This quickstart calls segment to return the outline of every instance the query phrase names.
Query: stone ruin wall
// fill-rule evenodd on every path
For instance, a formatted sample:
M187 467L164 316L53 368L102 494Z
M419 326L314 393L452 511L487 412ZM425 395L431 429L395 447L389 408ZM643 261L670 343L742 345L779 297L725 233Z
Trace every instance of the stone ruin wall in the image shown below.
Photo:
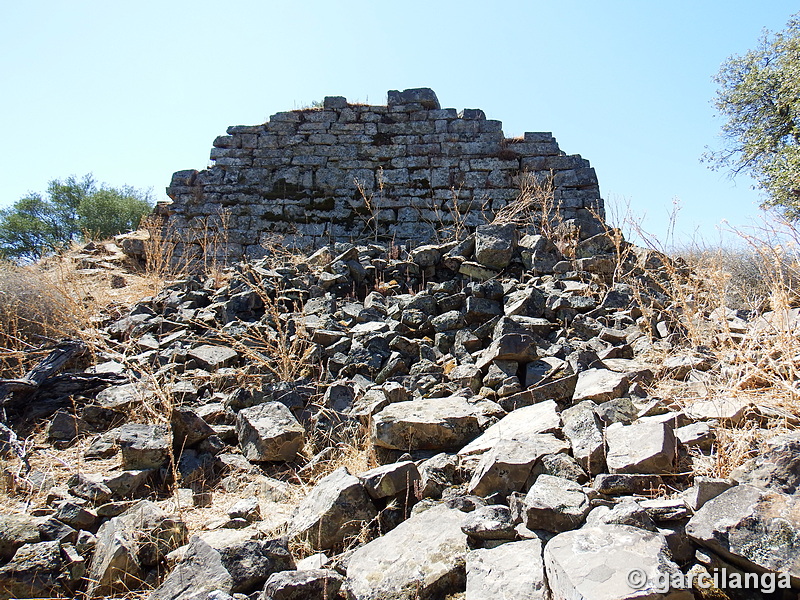
M495 213L519 197L523 177L551 177L560 218L593 221L604 212L595 171L580 155L565 155L550 133L525 133L522 138L506 139L501 121L488 119L480 109L442 109L432 89L389 91L387 106L351 104L343 97L325 97L323 107L276 113L263 125L229 127L226 135L215 138L210 157L214 164L204 171L188 170L175 172L167 192L173 203L158 206L167 238L176 242L176 257L202 251L226 258L263 256L265 246L273 243L308 249L339 241L370 240L410 245L438 241L443 231L452 235L455 226L465 231L492 220Z

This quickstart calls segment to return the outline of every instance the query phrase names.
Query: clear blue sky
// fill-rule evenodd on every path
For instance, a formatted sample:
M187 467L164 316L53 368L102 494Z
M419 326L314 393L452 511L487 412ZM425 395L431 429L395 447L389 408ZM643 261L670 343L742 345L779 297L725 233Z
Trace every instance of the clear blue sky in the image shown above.
M0 206L8 205L30 191L43 191L49 179L91 172L102 182L148 188L160 199L173 171L207 166L212 140L230 125L263 123L274 112L296 108L329 95L342 95L353 101L384 104L387 90L431 86L445 108L483 108L489 118L502 119L507 137L530 131L552 131L566 153L580 153L596 167L603 196L610 202L629 203L634 212L647 216L646 227L658 235L666 231L668 214L676 198L681 204L677 230L686 238L696 232L713 242L722 219L741 226L757 215L759 196L745 177L733 182L698 162L706 146L720 147L719 126L711 102L716 88L711 79L727 56L753 48L763 28L782 29L798 4L787 1L506 1L322 1L282 2L247 0L140 1L134 2L32 0L28 2L5 2L0 28L3 91L0 101L4 138L0 155Z

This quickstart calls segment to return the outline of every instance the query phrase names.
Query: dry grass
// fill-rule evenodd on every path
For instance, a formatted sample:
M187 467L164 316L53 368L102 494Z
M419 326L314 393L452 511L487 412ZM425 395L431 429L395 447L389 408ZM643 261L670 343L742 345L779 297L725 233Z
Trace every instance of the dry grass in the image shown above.
M639 325L649 330L649 324L661 320L669 321L672 332L666 343L657 341L649 357L651 362L660 363L672 356L699 352L712 358L713 366L707 371L692 373L688 381L677 382L666 375L653 383L651 393L685 409L701 399L734 398L755 407L743 422L735 426L723 423L716 428L717 441L710 455L692 457L696 474L725 476L757 452L763 440L781 431L795 428L800 415L800 320L793 309L800 305L800 257L797 252L800 231L797 225L771 216L760 228L747 232L735 231L742 243L731 248L692 248L676 251L643 230L638 222L626 216L623 224L662 258L658 264L624 273L620 280L633 284L638 293L643 316ZM656 281L664 295L653 298L652 283ZM670 219L667 238L674 229L677 215L675 211Z

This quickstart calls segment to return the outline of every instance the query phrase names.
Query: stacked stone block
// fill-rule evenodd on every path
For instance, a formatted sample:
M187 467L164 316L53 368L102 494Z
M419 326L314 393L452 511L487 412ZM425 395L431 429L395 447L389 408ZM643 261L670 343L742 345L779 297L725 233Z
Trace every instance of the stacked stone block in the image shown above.
M387 106L352 104L342 97L326 97L322 107L277 113L263 125L231 127L213 143L211 168L176 172L167 191L173 204L160 207L169 237L227 257L259 256L270 243L311 249L335 241L377 241L411 245L433 241L458 229L465 231L492 220L496 212L519 197L522 177L552 177L560 219L594 220L604 212L595 171L580 155L566 156L550 133L525 133L522 138L506 139L500 121L487 119L482 109L442 109L432 89L389 91Z

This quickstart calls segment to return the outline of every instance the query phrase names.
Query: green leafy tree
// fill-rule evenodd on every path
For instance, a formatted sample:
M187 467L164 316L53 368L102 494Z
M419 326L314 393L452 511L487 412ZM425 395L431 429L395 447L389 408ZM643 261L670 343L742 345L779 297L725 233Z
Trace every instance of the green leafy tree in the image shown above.
M726 149L704 155L714 168L729 168L733 175L745 172L750 174L767 196L762 205L778 207L791 219L800 218L800 12L791 18L783 31L772 33L765 31L756 48L741 56L730 56L723 65L714 80L719 86L714 104L726 121L722 128L722 135L726 142Z
M79 229L90 237L99 238L105 238L137 228L142 217L152 211L152 203L148 194L143 194L131 187L127 186L119 189L102 188L86 197L80 204L77 211Z
M87 237L105 238L137 227L141 218L151 211L153 202L149 194L127 186L118 189L97 185L90 173L79 180L75 176L49 182L46 195L31 193L17 201L10 208L0 211L0 257L19 260L36 260L48 254L62 250L72 242Z

